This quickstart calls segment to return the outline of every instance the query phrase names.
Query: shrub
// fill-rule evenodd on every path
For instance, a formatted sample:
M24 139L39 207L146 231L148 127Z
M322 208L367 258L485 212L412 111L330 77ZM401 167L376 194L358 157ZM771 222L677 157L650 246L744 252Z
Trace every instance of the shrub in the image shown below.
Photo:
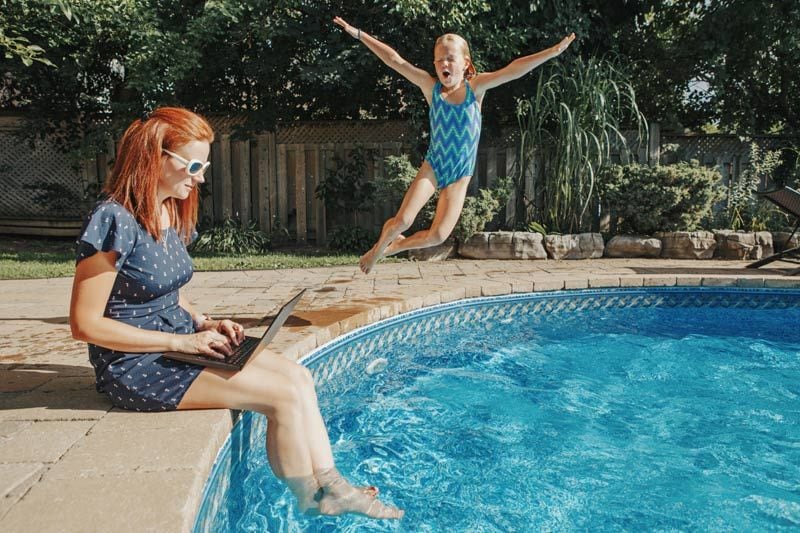
M213 253L235 255L240 255L258 253L268 250L271 241L267 234L259 230L254 222L244 225L238 218L227 218L221 224L202 231L191 247L193 251L203 253Z
M612 217L612 231L646 235L659 231L694 230L699 228L703 220L710 217L713 205L723 197L724 193L720 185L721 176L718 171L700 166L696 160L690 163L682 162L678 164L652 167L638 164L608 166L600 174L600 195L605 205L610 209Z
M377 237L371 232L358 226L338 226L329 234L329 248L336 251L343 252L363 253L370 249Z
M491 189L480 189L477 196L467 197L459 220L454 229L453 234L459 242L464 242L478 232L482 231L495 217L508 200L513 186L511 178L500 178L493 185Z
M374 201L375 184L367 179L367 158L371 158L375 155L372 150L367 150L357 147L346 160L335 154L334 159L335 166L327 171L325 179L316 187L316 197L322 199L330 212L343 215L354 225L357 219L357 213L370 211L373 207Z
M763 150L753 141L750 146L747 166L736 181L732 181L729 186L724 210L720 211L717 218L717 223L721 226L737 230L743 229L751 231L760 231L768 229L781 229L787 225L786 215L765 201L760 201L753 194L761 184L775 183L778 169L783 164L781 150Z

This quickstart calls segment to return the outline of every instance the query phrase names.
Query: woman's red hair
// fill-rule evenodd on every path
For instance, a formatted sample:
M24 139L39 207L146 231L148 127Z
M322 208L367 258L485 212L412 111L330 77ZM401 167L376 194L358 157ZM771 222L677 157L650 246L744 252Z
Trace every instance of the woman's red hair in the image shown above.
M157 198L159 180L163 173L162 158L164 148L171 151L192 141L214 142L214 134L208 122L200 116L184 108L162 107L152 112L146 120L137 119L127 129L121 139L113 169L106 182L104 189L109 198L119 203L132 213L138 222L157 240L161 239L160 216L161 211ZM199 201L199 190L196 186L185 201L168 197L166 204L172 225L184 241L188 243L196 226Z

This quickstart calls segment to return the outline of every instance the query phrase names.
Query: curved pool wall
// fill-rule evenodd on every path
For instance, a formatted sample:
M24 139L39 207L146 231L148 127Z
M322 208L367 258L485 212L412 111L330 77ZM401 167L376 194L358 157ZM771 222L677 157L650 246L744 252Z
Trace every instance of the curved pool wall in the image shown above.
M586 309L621 309L633 307L678 307L695 308L710 307L756 309L800 308L800 289L698 288L654 288L572 290L475 298L437 305L409 312L362 327L343 335L313 351L299 361L312 371L319 394L342 394L354 386L380 357L386 345L414 336L420 338L456 324L479 323L487 318L509 320L520 314L542 313L551 317ZM245 412L239 419L218 455L205 486L202 502L195 521L194 531L212 531L213 518L221 509L237 461L243 459L248 449L262 447L266 421L263 416ZM790 331L793 325L785 324Z

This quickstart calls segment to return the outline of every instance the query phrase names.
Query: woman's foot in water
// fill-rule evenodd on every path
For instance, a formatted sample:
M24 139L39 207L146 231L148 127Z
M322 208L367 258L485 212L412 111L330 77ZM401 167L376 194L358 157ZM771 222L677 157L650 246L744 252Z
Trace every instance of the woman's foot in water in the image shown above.
M361 514L372 518L385 519L399 519L403 517L404 511L384 504L376 498L377 490L374 495L366 493L363 488L352 487L335 468L323 471L317 474L317 478L322 488L322 495L319 501L318 508L321 515L338 515L350 513Z

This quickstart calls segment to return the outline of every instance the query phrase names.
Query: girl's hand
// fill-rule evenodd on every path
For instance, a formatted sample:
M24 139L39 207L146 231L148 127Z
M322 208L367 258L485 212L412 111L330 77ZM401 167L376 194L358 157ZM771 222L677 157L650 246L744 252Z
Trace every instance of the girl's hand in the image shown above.
M348 27L352 27L349 24L340 17L336 16L335 18L334 16L333 22L341 27L346 31L347 31Z
M557 54L560 54L568 48L575 38L575 34L571 33L556 45L556 50Z
M341 18L337 16L333 20L334 23L338 25L347 33L352 37L355 38L357 37L357 29L353 27Z
M193 354L202 354L219 359L223 359L232 353L230 342L229 338L221 333L213 329L209 329L198 333L185 335L175 335L175 351Z

